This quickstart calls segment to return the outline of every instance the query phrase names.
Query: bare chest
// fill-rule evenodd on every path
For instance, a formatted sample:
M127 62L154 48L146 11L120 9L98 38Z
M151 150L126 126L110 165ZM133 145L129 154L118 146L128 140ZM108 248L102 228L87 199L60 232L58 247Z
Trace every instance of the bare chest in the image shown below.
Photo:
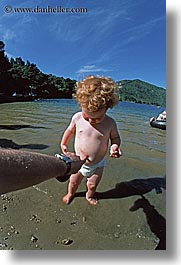
M98 139L102 140L104 139L108 139L110 134L110 129L105 126L104 124L100 125L98 124L93 126L91 125L87 122L82 122L84 123L78 123L76 127L76 137L81 138L86 138L87 140L92 139Z

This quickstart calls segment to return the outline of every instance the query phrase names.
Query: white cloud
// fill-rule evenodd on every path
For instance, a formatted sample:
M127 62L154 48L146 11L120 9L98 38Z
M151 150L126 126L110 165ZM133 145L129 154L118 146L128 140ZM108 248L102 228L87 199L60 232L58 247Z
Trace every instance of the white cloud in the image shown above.
M87 65L83 67L85 71L87 68L87 72L88 71L92 69L95 69L96 66L94 65Z
M2 34L2 39L6 44L6 42L14 39L15 37L16 39L16 33L13 31L9 29L5 29Z
M145 36L145 35L150 33L158 24L159 23L163 21L165 21L165 16L161 17L155 18L151 20L150 20L145 23L134 26L121 32L121 34L130 34L134 35L135 39L137 38L141 38Z
M86 75L92 75L90 74L94 75L96 72L96 74L100 74L100 75L104 72L110 72L113 70L99 67L96 67L96 65L86 65L84 66L77 71L76 72L77 76L80 77L84 77Z

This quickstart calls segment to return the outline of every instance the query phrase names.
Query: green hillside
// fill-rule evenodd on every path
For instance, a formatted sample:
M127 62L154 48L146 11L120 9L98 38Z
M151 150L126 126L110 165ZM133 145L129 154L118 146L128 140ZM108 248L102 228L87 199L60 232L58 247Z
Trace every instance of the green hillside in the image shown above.
M145 104L150 104L160 106L166 106L166 89L165 89L137 79L133 80L122 80L117 82L119 86L120 92L120 99L123 101L128 101Z

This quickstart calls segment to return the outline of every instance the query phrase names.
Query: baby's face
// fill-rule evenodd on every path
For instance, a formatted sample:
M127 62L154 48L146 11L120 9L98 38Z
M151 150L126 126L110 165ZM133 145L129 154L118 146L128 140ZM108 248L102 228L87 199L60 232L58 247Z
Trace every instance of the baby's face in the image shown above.
M84 119L86 120L91 124L97 124L103 121L106 113L106 109L107 111L106 107L100 109L100 110L92 112L86 111L88 110L83 107L82 108L82 114Z

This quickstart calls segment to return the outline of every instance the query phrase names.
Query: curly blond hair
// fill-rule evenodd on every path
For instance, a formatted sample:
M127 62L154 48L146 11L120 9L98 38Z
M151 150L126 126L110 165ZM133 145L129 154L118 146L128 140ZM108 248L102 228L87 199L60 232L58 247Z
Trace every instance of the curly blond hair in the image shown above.
M110 78L98 76L88 76L76 84L76 93L72 95L77 101L80 105L80 106L85 108L90 112L92 112L97 111L103 107L110 108L111 108L117 104L119 100L119 92L117 84Z

